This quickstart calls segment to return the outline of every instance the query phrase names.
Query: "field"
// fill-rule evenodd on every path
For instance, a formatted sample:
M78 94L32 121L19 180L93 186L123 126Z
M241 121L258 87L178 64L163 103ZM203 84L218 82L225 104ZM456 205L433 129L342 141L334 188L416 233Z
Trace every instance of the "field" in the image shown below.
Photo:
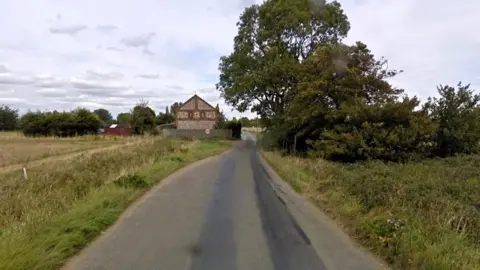
M76 152L109 146L124 144L127 138L104 137L94 136L90 136L75 138L67 138L63 139L55 138L32 138L24 137L21 133L9 132L0 132L0 171L2 167L18 164L26 165L31 162L48 157L55 156L64 155Z
M37 159L42 165L34 164L28 167L28 180L24 179L21 167L0 171L0 189L1 193L0 208L0 269L56 269L70 256L74 254L116 220L128 204L140 196L146 189L177 169L193 161L225 151L232 143L227 141L186 141L162 139L157 137L131 138L104 138L95 136L82 138L64 139L45 138L41 139L13 138L0 138L2 149L23 149L19 141L23 140L37 150L31 153L34 158L25 153L12 155L15 161L8 160L3 164L12 164L19 161ZM35 147L35 144L49 144L51 148ZM47 151L49 158L41 149L53 149L57 150ZM74 155L66 154L73 152L79 152ZM96 147L95 151L88 150Z
M257 127L243 127L242 130L253 133L259 133L265 130L263 129L265 128Z
M298 192L303 194L335 219L353 237L384 259L396 269L480 269L480 155L462 156L440 160L429 160L417 163L401 164L388 164L377 162L347 165L318 160L310 160L283 156L275 152L265 152L264 156L282 177Z

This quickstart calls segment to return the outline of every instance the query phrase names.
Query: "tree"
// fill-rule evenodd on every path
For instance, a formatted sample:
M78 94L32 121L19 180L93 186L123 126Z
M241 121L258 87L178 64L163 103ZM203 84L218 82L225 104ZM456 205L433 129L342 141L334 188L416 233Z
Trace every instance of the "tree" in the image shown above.
M430 156L433 144L434 125L425 111L414 111L420 102L415 98L401 97L403 90L392 87L387 80L397 75L400 71L388 69L386 59L376 60L365 44L358 42L352 46L340 44L325 45L317 49L314 54L303 62L299 74L297 91L286 106L283 122L272 131L272 145L280 145L288 151L308 151L314 155L334 160L349 161L376 159L395 161L414 159Z
M218 129L222 129L226 127L226 119L224 114L222 110L221 112L219 105L217 103L216 107L215 107L218 114L218 118L215 129L216 128Z
M113 118L111 114L108 110L101 108L94 110L94 112L100 119L101 120L106 124L110 124L112 122Z
M132 114L130 113L121 113L117 115L117 123L121 125L128 126L131 124L132 116Z
M246 117L241 117L240 120L239 120L243 128L244 127L251 127L251 121Z
M171 105L170 111L173 116L175 116L177 109L181 107L182 105L182 103L180 102L175 102L175 103Z
M8 106L4 105L3 105L1 106L0 107L0 131L11 131L15 129L17 125L18 117L18 109L14 109Z
M175 121L175 117L171 114L169 113L169 109L167 105L166 108L165 113L159 113L157 117L156 118L156 124L159 125L167 124L171 123Z
M319 46L327 44L336 44L347 35L350 25L338 1L314 6L310 0L268 0L260 5L253 5L245 9L238 23L238 33L234 40L234 50L230 55L221 57L219 68L220 72L220 79L216 86L227 103L235 107L238 111L243 112L249 109L253 112L257 112L263 119L270 119L273 121L263 121L267 125L272 125L277 120L281 120L286 105L296 91L301 63L315 52Z
M28 112L20 118L20 125L23 130L23 133L27 136L57 136L62 137L92 134L96 134L102 123L97 115L87 110L87 109L80 108L70 112L59 112L55 111L51 112Z
M444 157L461 153L473 153L478 152L480 140L480 114L479 107L480 95L476 94L470 89L470 85L464 85L460 82L457 86L457 90L453 87L447 85L445 86L440 85L437 88L440 98L431 98L424 108L431 113L432 119L438 123L438 131L436 136L437 148L437 155Z
M148 102L139 102L133 109L131 113L132 114L131 125L133 133L138 135L142 135L148 132L153 132L155 125L155 112L148 106Z

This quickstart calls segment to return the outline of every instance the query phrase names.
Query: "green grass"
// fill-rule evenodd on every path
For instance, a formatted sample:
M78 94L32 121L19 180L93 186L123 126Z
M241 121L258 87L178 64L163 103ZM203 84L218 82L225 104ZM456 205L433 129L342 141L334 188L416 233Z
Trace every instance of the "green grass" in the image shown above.
M43 166L30 173L29 181L27 182L15 173L1 175L0 188L3 197L0 203L0 269L56 269L100 234L118 218L128 205L146 191L150 187L174 171L194 161L223 152L231 146L231 141L187 141L156 139L149 138L143 142L123 148L85 156L74 160L58 162Z
M277 172L299 192L303 194L338 221L357 240L385 259L392 266L397 269L480 269L480 155L467 156L405 164L387 164L379 162L346 165L319 160L309 160L282 156L275 152L265 152L264 156Z

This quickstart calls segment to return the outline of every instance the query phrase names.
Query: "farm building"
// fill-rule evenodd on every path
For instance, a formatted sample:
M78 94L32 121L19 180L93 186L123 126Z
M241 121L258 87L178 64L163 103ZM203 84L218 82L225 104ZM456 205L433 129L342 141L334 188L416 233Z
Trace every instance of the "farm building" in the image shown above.
M196 94L186 101L182 106L177 109L175 113L176 117L176 125L177 129L198 130L214 129L218 119L218 113L216 109L211 105Z
M131 129L127 127L123 127L117 124L113 124L108 127L104 128L104 130L103 134L105 135L124 136L130 136L131 134Z

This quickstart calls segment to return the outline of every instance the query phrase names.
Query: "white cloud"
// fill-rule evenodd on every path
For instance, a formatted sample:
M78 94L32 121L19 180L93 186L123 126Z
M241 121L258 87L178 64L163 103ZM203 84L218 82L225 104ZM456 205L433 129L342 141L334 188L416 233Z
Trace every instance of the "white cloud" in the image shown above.
M11 104L24 112L30 109L69 110L81 105L91 109L103 106L115 114L128 110L141 99L149 100L156 111L162 110L173 102L186 100L196 92L214 105L218 103L229 116L240 116L224 104L214 86L218 79L218 58L232 51L238 17L245 6L256 2L252 0L214 0L194 1L190 0L164 1L139 0L135 2L121 0L48 1L4 0L0 12L0 25L4 25L0 39L0 103ZM476 13L480 8L480 2L473 0L462 0L454 4L445 0L438 1L390 0L381 1L365 0L340 0L352 24L352 28L347 43L359 40L365 42L377 56L385 56L389 61L390 67L405 70L392 83L422 98L435 94L437 84L455 84L460 80L471 82L474 87L480 88L480 79L478 75L480 54L480 36L475 35L475 28L480 22Z
M96 28L96 30L101 32L108 33L113 31L117 29L118 28L114 25L108 24L104 25L98 25Z
M474 34L476 30L476 25L480 24L480 18L477 14L480 9L480 2L473 0L462 0L454 3L446 0L439 1L429 0L418 1L412 0L392 0L384 1L362 0L346 0L341 2L350 20L352 27L347 41L361 40L368 45L376 56L384 56L389 62L390 68L400 69L405 71L392 80L393 84L406 90L407 94L420 96L424 101L428 96L436 95L436 84L449 84L454 85L459 81L470 82L480 91L480 79L475 77L480 66L474 59L480 59L480 36Z
M47 88L44 88L36 90L36 94L37 93L42 96L49 97L62 97L66 96L67 92L67 91L63 89Z
M140 74L136 76L144 79L158 79L160 77L158 73L156 74Z
M59 27L54 27L50 28L50 32L54 34L63 34L74 35L83 30L86 30L88 26L84 25L71 25L73 26Z
M120 79L124 77L124 75L118 72L100 72L91 70L87 70L86 73L85 78L91 80L111 80Z
M149 33L148 33L132 37L124 38L121 41L124 45L132 47L138 47L147 48L149 45L152 39L156 34L152 32L151 32Z
M6 67L5 65L0 65L0 73L8 73L9 71Z

